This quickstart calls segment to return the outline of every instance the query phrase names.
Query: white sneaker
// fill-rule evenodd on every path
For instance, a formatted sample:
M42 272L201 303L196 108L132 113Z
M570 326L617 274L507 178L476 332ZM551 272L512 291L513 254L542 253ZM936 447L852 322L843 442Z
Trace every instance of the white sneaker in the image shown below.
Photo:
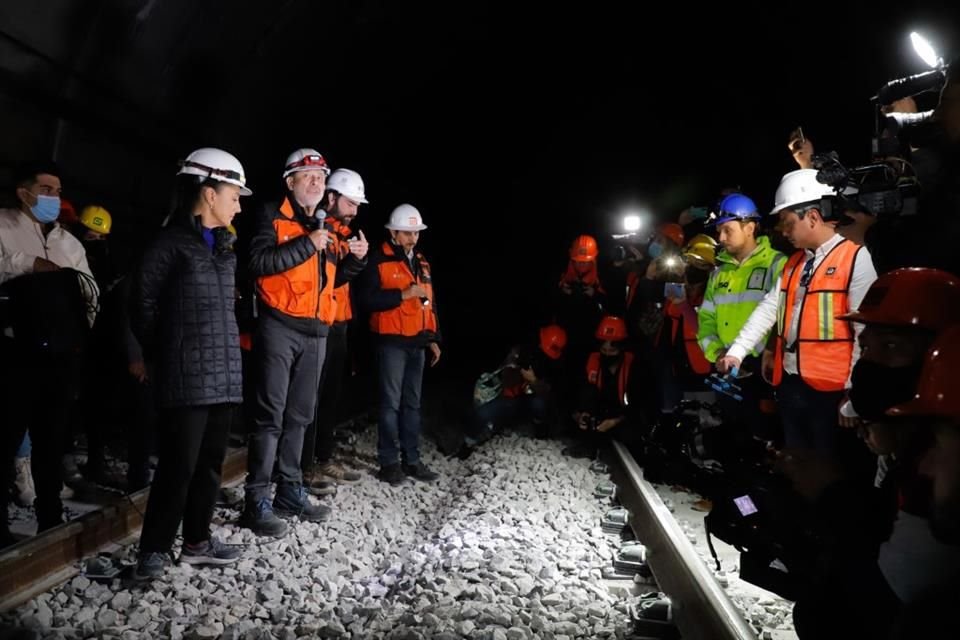
M31 507L36 497L35 487L32 474L31 465L31 457L15 457L15 485L16 491L15 502L22 507Z

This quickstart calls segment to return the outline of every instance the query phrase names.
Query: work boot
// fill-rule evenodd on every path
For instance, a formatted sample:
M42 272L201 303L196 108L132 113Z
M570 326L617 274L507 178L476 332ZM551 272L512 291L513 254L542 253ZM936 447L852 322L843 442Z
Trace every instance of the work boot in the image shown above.
M439 477L439 474L431 470L419 460L418 462L411 465L403 465L403 471L406 475L425 482L431 482L435 480Z
M319 463L318 468L319 472L328 477L338 482L354 482L360 480L361 474L355 471L347 469L333 460L323 463Z
M181 550L180 562L195 565L226 565L237 561L242 554L241 547L234 545L227 545L216 538L212 537L206 541L195 545L184 543Z
M380 480L388 483L394 486L402 485L405 481L405 475L400 465L397 464L382 466L377 476Z
M240 518L239 525L249 529L259 536L274 537L283 536L287 531L287 524L275 515L269 498L263 497L256 501L248 500L243 513Z
M302 520L312 522L323 522L331 516L331 508L321 505L315 505L310 502L306 489L301 484L280 484L277 490L273 505L276 514L282 517L298 517Z
M157 552L146 552L139 555L137 564L133 576L136 581L146 581L158 578L163 575L164 570L170 559L169 554Z
M15 459L15 490L16 488L15 502L22 507L31 507L36 497L36 493L31 468L31 457L19 457Z
M322 473L317 466L313 466L303 474L303 483L308 492L316 496L336 495L336 486L326 474Z

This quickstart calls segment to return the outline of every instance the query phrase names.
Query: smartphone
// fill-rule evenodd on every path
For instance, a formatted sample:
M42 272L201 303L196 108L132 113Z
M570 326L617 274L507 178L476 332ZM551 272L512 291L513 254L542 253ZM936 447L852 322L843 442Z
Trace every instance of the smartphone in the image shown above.
M758 510L749 495L746 495L733 499L738 509L742 516L746 516L757 513Z
M664 286L664 296L668 299L680 299L685 298L685 285L682 283L673 283L667 282Z

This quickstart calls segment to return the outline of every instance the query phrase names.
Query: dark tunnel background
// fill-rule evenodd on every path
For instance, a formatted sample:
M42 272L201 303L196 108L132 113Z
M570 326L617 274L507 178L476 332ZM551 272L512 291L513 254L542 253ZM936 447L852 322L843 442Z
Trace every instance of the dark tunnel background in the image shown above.
M549 3L399 3L382 0L239 2L223 0L42 0L0 4L0 187L9 198L13 167L25 160L54 159L63 170L64 195L77 206L101 203L114 214L118 243L133 256L166 214L177 161L198 146L221 146L241 158L254 193L237 222L242 237L254 208L279 196L283 158L296 147L314 146L335 166L356 169L366 181L370 205L362 208L358 224L372 242L383 239L383 224L393 206L407 201L420 208L429 227L420 243L434 267L449 366L476 370L502 356L504 348L542 322L573 236L586 232L608 237L626 206L644 206L664 221L689 205L711 203L721 186L739 185L763 207L770 205L779 176L795 167L785 148L787 133L800 123L820 150L835 149L850 163L867 159L874 122L870 98L885 81L924 69L907 41L911 28L924 32L952 56L960 51L960 9L941 3L879 4L866 2L790 5L726 3L703 7L604 2L562 8Z

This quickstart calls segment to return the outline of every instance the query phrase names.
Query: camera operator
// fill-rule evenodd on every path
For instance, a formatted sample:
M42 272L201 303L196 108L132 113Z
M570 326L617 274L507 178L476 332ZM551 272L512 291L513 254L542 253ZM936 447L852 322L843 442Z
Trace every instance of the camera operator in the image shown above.
M717 361L717 369L722 373L740 367L744 359L773 327L777 327L775 350L772 359L765 354L763 367L772 367L771 374L783 420L786 445L792 448L811 448L830 455L836 454L838 410L849 384L849 375L859 356L854 329L849 322L834 317L857 308L876 276L869 251L839 236L831 223L827 198L833 197L834 189L817 181L817 170L802 169L785 174L775 194L775 206L771 213L779 215L784 234L799 251L789 258L779 281L753 312L726 355Z
M568 265L558 284L557 294L555 306L557 323L565 328L569 337L569 344L567 350L567 361L576 372L580 370L591 348L589 335L602 316L606 298L606 292L600 280L598 269L599 249L595 237L587 235L579 235L570 246Z
M682 262L679 258L680 249L684 241L684 233L682 227L675 223L661 224L643 252L648 261L639 265L639 269L628 277L626 312L625 316L630 336L638 346L645 351L650 348L653 339L660 329L663 319L662 309L664 301L663 285L665 281L678 280L682 273Z
M637 441L643 436L642 430L645 423L641 410L644 390L650 388L649 380L645 385L641 368L635 365L635 356L624 348L628 335L624 319L613 316L604 316L596 330L595 337L600 343L599 349L588 356L586 370L587 376L578 401L578 408L573 417L577 428L574 434L575 444L565 449L564 454L573 457L592 457L603 442L614 436L626 445Z

